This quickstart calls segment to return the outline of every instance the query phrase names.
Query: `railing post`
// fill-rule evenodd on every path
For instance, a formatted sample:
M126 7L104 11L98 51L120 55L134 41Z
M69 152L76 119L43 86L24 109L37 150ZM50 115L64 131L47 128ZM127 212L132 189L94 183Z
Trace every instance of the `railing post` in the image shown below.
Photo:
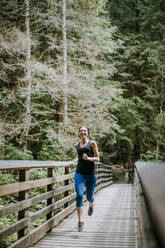
M134 169L135 171L134 167L133 165L133 167L129 169L128 175L129 179L129 183L134 183Z
M107 168L106 171L105 176L106 182L109 182L109 168Z
M69 174L69 167L65 167L65 175ZM65 180L64 184L65 186L69 185L69 179ZM65 191L67 192L64 192L64 197L67 197L69 195L69 191ZM69 204L68 203L68 202L64 204L64 208L67 208Z
M112 167L110 165L109 170L109 180L111 184L112 182Z
M19 182L21 182L29 180L29 170L20 170L19 173ZM28 192L26 191L20 191L19 194L19 201L25 200L28 199ZM20 220L26 217L27 215L27 210L25 209L18 212L18 220ZM24 228L18 231L18 239L19 239L27 234L27 227L24 227Z
M98 184L99 176L99 175L98 171L99 167L97 163L96 166L96 178L97 176L96 186L100 185Z
M99 163L98 169L99 168L99 179L101 179L99 184L102 184L102 177L100 177L100 176L102 173L100 170L102 167Z
M55 173L54 168L48 168L47 173L47 177L54 177ZM52 204L53 202L53 197L49 198L47 200L47 206ZM47 191L49 191L53 190L53 188L54 184L50 184L48 185L47 186ZM48 220L53 216L53 212L51 212L47 214L47 220Z

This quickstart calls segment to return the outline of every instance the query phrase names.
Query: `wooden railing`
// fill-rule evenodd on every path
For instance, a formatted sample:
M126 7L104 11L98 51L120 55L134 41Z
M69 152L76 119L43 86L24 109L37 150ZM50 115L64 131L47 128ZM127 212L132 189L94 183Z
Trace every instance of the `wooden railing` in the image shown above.
M68 215L76 209L75 200L76 194L74 190L74 173L75 169L69 169L69 167L73 162L38 161L0 161L0 171L6 171L9 173L16 173L19 178L18 182L9 184L1 185L0 188L0 197L11 195L17 195L17 202L8 205L4 207L0 208L0 218L16 213L18 217L16 222L0 230L0 241L15 233L17 233L17 240L8 247L13 248L25 248L30 246L42 237ZM100 163L96 163L97 184L96 187L95 192L100 189L112 183L112 170L110 166L107 166ZM47 169L47 177L35 180L30 180L29 175L34 168L42 168L43 170ZM29 209L35 205L43 202L46 204L38 211L33 212L29 215ZM41 193L33 197L29 197L29 191L37 188L41 189ZM35 228L29 228L35 221L42 218L45 221ZM85 194L84 199L85 201Z
M165 188L165 179L164 181L165 173L165 162L149 162L137 161L135 168L135 182L136 202L137 206L136 206L138 222L139 224L139 228L140 248L145 248L152 247L156 248L165 247Z
M134 174L135 170L134 166L132 169L131 167L128 171L128 182L133 184L134 183L134 179L135 175Z

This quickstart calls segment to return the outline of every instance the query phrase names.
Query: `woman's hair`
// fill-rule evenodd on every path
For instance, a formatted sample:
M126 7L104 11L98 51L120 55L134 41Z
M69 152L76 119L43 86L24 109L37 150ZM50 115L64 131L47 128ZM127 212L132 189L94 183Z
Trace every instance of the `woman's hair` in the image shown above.
M83 129L83 127L87 129L88 133L88 138L90 135L90 133L89 128L88 128L85 126L81 126L78 131L79 133L82 127Z

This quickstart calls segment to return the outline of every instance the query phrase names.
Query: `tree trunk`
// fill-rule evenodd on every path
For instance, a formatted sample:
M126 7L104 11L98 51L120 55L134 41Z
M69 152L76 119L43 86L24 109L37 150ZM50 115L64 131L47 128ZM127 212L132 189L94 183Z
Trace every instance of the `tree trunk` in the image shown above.
M128 145L128 155L127 160L128 158L128 163L127 170L131 169L132 167L132 163L131 156L132 150L131 145Z
M136 1L135 13L136 17L136 33L139 34L139 13L140 13L138 9L138 1Z
M25 151L27 148L27 136L28 136L31 123L31 85L31 51L30 32L30 27L29 8L29 0L25 0L25 16L26 34L26 96L25 105L26 109L24 123L24 128L23 143L23 147Z
M67 1L63 0L63 47L64 51L63 49L64 55L63 54L64 62L64 125L67 125L68 121L68 111L67 96L68 92L67 77L67 54L66 37L66 2Z
M163 89L163 66L162 69L162 80L161 85L160 100L160 112L159 116L160 116L158 120L159 124L158 122L158 136L156 150L156 157L155 155L156 160L158 160L160 151L160 145L162 133L162 129L163 115L163 95L164 97L163 91L164 87Z

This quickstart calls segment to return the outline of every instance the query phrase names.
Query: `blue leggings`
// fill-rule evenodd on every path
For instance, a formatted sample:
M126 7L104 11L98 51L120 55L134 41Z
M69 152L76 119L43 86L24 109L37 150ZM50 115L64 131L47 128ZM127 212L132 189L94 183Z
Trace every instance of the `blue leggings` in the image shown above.
M76 206L79 207L83 206L83 200L84 190L84 186L86 186L86 195L87 199L89 202L93 202L94 199L93 196L94 191L96 183L96 175L84 175L80 173L76 172L74 177L75 183L75 189L77 194L76 199Z

